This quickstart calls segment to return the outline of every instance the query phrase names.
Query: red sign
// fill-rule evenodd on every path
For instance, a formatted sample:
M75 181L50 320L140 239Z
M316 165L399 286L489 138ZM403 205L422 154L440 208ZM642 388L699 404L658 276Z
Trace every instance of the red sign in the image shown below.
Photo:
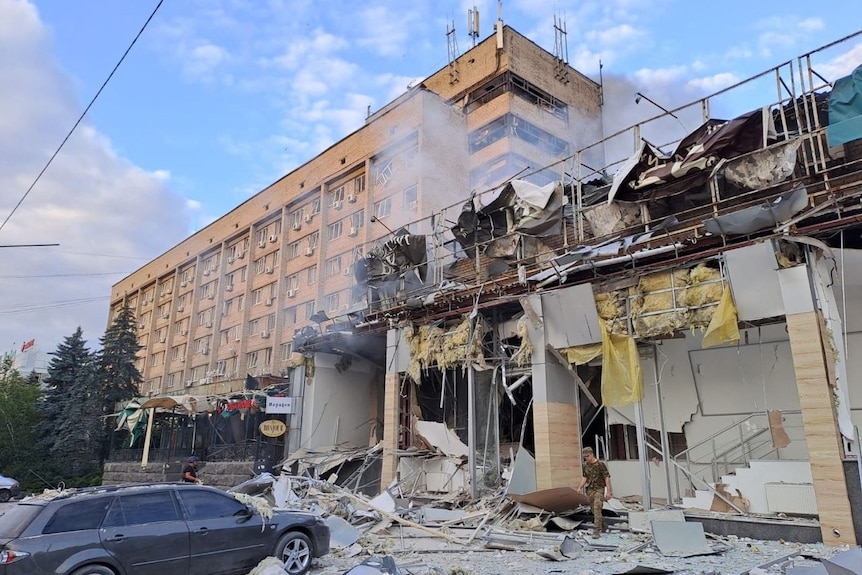
M35 345L35 339L31 339L23 344L21 350L22 353Z
M257 402L253 399L244 399L246 400L241 400L227 403L226 409L231 411L235 410L244 409L248 409L253 407L257 407Z

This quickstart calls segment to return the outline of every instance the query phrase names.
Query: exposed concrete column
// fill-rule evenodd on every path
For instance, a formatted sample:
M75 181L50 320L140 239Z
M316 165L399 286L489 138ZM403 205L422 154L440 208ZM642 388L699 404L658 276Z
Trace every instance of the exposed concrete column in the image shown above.
M823 318L821 312L815 308L809 281L818 281L816 274L811 274L807 265L778 271L786 312L786 319L801 410L821 527L823 542L828 545L856 544L856 539L843 464L843 451L835 405L835 396L831 379L830 359L833 353L828 342L824 340Z
M533 348L532 365L533 415L537 490L577 485L581 476L580 428L577 398L577 387L569 373L546 349L546 340L543 324L538 326L528 320L530 340ZM529 297L528 301L541 319L541 298Z
M400 329L388 329L387 333L386 372L384 382L384 390L382 456L381 489L385 489L397 476L397 468L398 464L397 451L399 445L400 429L400 417L399 413L401 378L400 372L406 371L410 357L409 346Z
M385 378L383 425L381 486L384 490L397 476L397 454L399 432L399 416L398 411L400 378L398 373L386 373Z

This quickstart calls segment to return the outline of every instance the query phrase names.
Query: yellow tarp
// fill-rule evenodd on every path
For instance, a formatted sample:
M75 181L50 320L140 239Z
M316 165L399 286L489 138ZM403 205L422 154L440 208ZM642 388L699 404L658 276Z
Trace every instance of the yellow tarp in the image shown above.
M729 288L725 284L720 301L710 322L707 328L702 341L702 348L710 347L724 344L735 343L739 341L739 333L737 321L737 312L733 302L731 293Z
M588 363L602 353L602 346L601 342L596 344L590 344L566 348L564 352L569 363L577 365L583 365Z
M602 380L601 387L603 404L608 407L620 407L643 400L643 381L636 341L631 336L611 334L607 331L604 321L600 321L602 333Z

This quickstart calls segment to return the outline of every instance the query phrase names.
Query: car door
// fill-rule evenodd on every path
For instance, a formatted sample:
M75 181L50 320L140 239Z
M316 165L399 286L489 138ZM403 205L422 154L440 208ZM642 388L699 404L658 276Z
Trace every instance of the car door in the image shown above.
M190 539L190 575L219 575L231 573L246 573L272 552L275 541L275 525L269 524L264 527L260 516L256 513L249 515L249 509L231 496L212 489L181 488L177 491L187 516Z
M108 511L101 530L102 546L121 563L126 573L137 575L185 574L189 565L189 534L172 489L121 494Z

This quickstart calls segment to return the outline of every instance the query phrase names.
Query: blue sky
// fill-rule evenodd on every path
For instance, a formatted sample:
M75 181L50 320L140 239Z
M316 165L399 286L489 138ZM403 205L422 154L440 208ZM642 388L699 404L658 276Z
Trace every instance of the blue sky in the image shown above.
M11 349L34 337L43 350L50 350L80 324L93 345L104 331L110 285L362 125L368 109L376 110L404 91L411 81L431 74L447 64L446 29L454 24L461 54L472 45L466 29L467 8L479 8L482 38L492 33L498 2L435 0L357 2L339 1L166 0L62 152L0 232L0 244L58 242L52 249L5 248L0 280L0 349ZM632 101L639 90L668 107L693 100L862 28L862 20L844 2L640 0L507 0L502 3L503 21L548 50L554 51L553 16L565 21L569 64L596 80L601 59L611 126L654 114L656 109ZM0 95L0 222L7 217L155 8L159 0L0 0L0 78L8 79ZM862 62L862 50L845 45L819 56L826 77L847 72ZM728 115L758 105L729 98L725 104ZM698 122L682 115L688 130Z

